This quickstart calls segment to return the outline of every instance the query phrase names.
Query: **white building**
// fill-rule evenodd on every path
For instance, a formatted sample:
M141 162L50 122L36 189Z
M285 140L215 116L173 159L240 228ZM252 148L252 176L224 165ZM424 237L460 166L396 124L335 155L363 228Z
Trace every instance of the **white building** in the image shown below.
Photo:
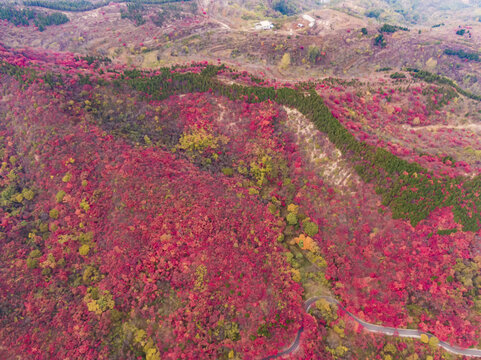
M268 30L273 29L274 25L269 21L265 20L266 21L262 21L256 24L255 27L256 30Z
M306 14L305 13L302 17L303 19L308 21L309 23L309 27L313 27L315 23L315 19L312 17Z

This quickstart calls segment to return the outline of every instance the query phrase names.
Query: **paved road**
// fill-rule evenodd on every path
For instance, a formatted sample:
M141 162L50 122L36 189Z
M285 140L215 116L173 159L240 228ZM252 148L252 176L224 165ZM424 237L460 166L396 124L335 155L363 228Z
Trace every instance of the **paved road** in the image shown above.
M330 303L338 306L350 317L359 324L363 326L364 329L370 332L384 334L386 335L420 339L422 334L426 335L429 339L435 335L418 330L412 329L405 329L389 327L368 323L360 319L353 314L347 311L339 301L329 296L316 296L307 300L304 305L304 309L307 313L311 307L320 299L324 299ZM462 348L451 345L443 341L439 341L439 346L451 353L458 355L469 357L481 358L481 349ZM261 359L264 360L268 360L278 358L292 353L297 350L300 344L300 337L304 329L301 327L297 333L296 337L292 344L286 349L277 354Z

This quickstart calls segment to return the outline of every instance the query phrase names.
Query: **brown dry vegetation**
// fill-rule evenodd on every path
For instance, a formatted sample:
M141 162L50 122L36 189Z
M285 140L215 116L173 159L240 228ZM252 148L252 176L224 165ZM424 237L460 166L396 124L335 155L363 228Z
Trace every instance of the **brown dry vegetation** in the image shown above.
M129 19L120 19L120 11L126 4L114 4L91 11L78 13L67 13L71 21L59 27L51 27L41 34L32 27L18 28L3 25L0 35L0 41L9 46L16 47L32 46L61 51L71 51L94 55L108 56L116 62L151 68L179 63L202 60L220 61L256 73L264 72L269 76L285 80L331 77L371 79L376 69L388 66L397 69L407 66L423 69L452 78L462 87L476 93L481 93L481 63L464 61L456 57L444 55L443 51L447 48L461 49L473 52L479 51L481 40L481 22L477 22L477 13L467 9L456 12L454 18L441 18L445 25L433 29L430 22L410 26L411 31L386 34L387 46L382 48L373 45L381 23L373 19L361 16L367 5L360 7L345 2L335 5L335 9L319 9L308 12L316 21L313 28L300 16L272 18L277 30L267 31L255 30L254 25L260 18L254 7L244 8L238 4L224 5L220 2L198 1L197 2L147 6L144 15L147 24L137 27ZM458 36L455 32L459 24L472 26L472 38ZM308 59L309 46L317 46L323 53L314 64ZM279 70L278 65L285 52L290 54L291 64L287 69ZM153 22L158 12L170 14L159 28ZM368 29L368 35L361 34L361 28Z

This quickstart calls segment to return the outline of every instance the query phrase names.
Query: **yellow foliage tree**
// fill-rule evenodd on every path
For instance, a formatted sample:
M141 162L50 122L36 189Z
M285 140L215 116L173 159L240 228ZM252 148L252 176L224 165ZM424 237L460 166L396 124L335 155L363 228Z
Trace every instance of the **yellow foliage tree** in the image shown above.
M330 323L338 318L337 313L337 306L330 303L326 300L324 299L320 299L320 300L316 302L316 307L321 313L321 315L326 322Z
M193 153L197 152L201 154L208 149L217 149L221 143L227 143L228 141L227 137L223 136L216 137L206 129L202 128L198 129L193 127L184 133L179 140L179 145L178 143L177 148Z
M291 57L289 53L285 53L282 58L279 64L279 67L281 70L285 70L290 66L291 62Z
M292 277L294 281L299 282L300 282L302 278L299 270L297 269L291 269Z
M304 250L308 250L312 252L314 252L317 250L317 246L312 238L303 234L302 234L292 240L291 243L299 245L300 248Z
M437 337L433 336L431 337L430 337L429 341L429 345L434 348L436 348L439 344L439 339Z
M287 208L287 211L291 213L293 213L297 215L298 213L299 206L294 204L289 204Z

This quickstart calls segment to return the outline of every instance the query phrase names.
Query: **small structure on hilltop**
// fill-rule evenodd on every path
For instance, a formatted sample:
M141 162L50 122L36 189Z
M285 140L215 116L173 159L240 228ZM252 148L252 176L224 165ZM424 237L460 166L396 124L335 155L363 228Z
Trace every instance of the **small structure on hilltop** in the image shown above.
M262 21L256 24L255 27L256 30L269 30L273 29L274 25L269 21L265 20L266 21Z
M305 14L301 16L303 17L302 18L307 21L309 22L309 27L313 27L315 23L315 19L312 17L306 14Z

